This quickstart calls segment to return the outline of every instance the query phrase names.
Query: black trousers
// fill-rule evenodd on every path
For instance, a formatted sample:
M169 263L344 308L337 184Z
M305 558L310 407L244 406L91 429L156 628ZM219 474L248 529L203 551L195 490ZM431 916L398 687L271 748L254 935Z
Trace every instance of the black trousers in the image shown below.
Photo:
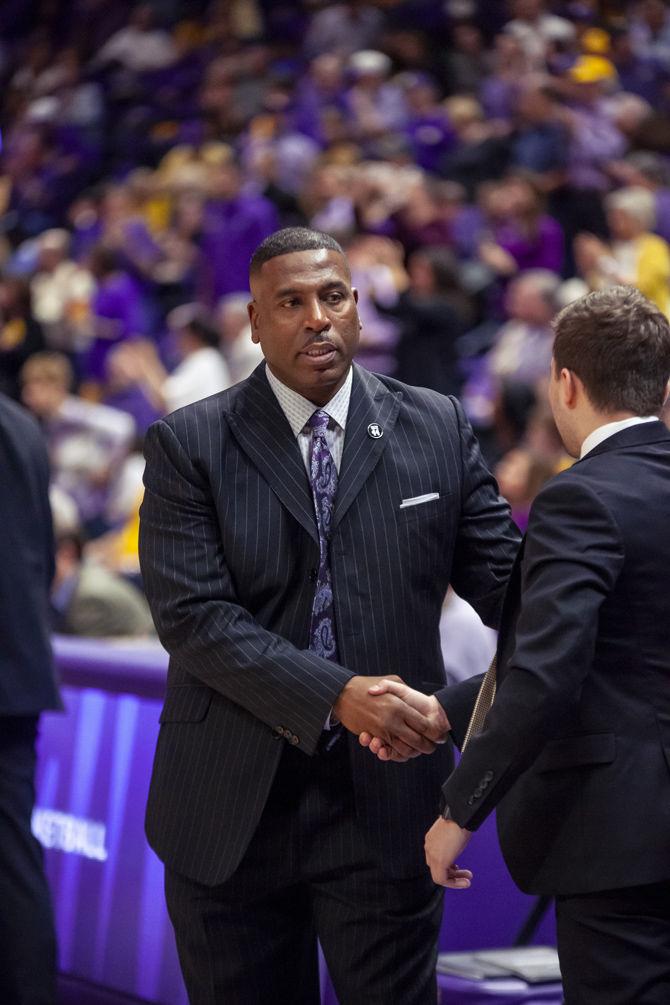
M566 1005L668 1005L670 1001L670 881L661 883L602 892L586 896L558 897L556 903L558 949L562 972Z
M5 1005L53 1005L55 998L56 946L49 891L43 869L41 847L31 832L31 818L34 802L35 743L37 731L37 717L0 717L0 1001Z
M347 746L342 737L331 750L309 758L287 746L258 828L240 866L231 878L218 887L205 887L166 869L166 896L191 1005L290 1005L319 1005L317 936L321 944L340 1005L435 1005L437 998L435 967L443 891L433 884L429 874L402 880L393 879L370 856L356 822Z

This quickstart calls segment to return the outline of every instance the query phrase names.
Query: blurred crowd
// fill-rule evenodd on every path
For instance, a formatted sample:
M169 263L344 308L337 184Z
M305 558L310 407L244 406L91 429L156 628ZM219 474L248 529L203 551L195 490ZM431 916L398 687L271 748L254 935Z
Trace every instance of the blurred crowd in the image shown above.
M257 244L277 227L301 223L330 233L345 246L360 295L361 363L378 372L460 396L521 528L540 484L568 463L545 402L553 315L589 289L620 282L634 284L668 313L670 303L670 8L661 0L622 2L515 0L385 0L339 3L250 0L160 0L139 4L118 0L5 0L0 8L0 64L3 147L0 163L0 390L21 401L40 419L48 442L53 472L52 499L58 542L58 572L54 595L56 628L86 634L144 634L151 623L137 583L137 509L141 491L143 433L159 416L246 377L261 359L247 327L248 261Z

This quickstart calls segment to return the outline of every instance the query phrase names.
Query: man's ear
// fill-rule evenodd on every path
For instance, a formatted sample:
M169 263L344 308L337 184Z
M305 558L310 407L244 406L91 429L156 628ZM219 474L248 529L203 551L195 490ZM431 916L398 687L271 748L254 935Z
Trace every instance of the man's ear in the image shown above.
M559 376L563 398L565 404L567 408L572 409L576 407L580 396L584 391L583 383L579 377L572 371L566 368L562 368Z
M258 312L255 300L253 300L248 303L247 308L251 329L251 337L253 342L257 344L261 341L257 332L258 326Z

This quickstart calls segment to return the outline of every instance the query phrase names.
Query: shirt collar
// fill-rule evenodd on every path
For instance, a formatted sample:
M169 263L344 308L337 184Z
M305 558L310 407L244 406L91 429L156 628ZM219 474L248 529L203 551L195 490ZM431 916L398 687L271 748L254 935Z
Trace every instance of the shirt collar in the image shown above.
M317 409L314 403L305 398L297 392L288 387L275 376L266 364L265 371L268 381L291 427L293 434L296 438L304 429L308 421ZM341 429L345 431L350 400L353 374L353 369L351 365L343 385L328 403L323 406L321 410L326 412Z
M654 421L658 421L658 416L634 416L625 419L607 423L598 427L590 433L583 442L580 453L580 459L590 452L597 446L611 436L631 426Z

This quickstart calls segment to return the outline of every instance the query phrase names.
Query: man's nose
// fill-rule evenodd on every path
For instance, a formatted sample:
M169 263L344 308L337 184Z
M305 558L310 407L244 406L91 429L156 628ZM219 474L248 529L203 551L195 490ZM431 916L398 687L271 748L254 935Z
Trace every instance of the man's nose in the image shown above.
M306 326L309 330L320 333L330 328L330 321L322 303L317 297L307 303L305 322Z

